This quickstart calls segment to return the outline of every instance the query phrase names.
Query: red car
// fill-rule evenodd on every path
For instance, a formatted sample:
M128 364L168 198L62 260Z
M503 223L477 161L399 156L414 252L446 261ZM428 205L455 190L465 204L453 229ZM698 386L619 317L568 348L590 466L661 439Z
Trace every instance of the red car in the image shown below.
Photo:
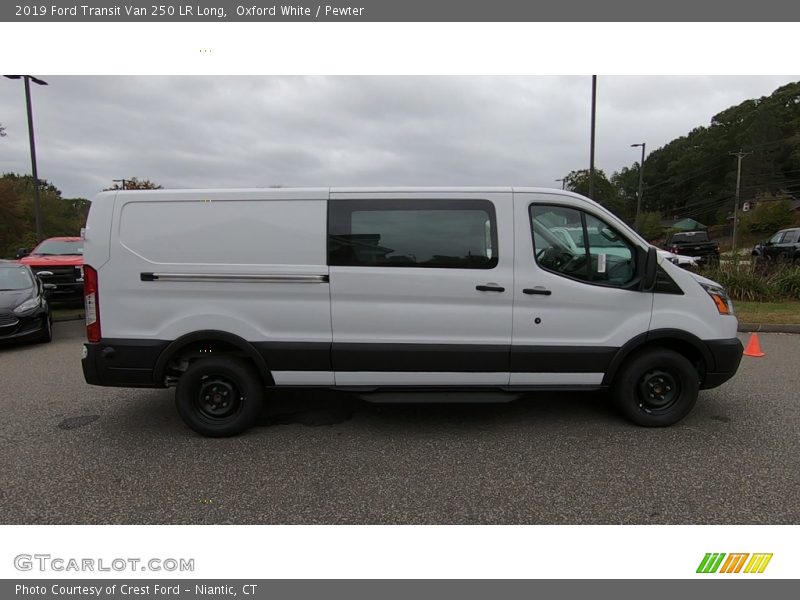
M53 237L43 241L29 253L23 248L17 254L20 263L27 265L37 274L43 283L55 284L54 295L67 296L81 296L83 292L83 250L84 240L80 237Z

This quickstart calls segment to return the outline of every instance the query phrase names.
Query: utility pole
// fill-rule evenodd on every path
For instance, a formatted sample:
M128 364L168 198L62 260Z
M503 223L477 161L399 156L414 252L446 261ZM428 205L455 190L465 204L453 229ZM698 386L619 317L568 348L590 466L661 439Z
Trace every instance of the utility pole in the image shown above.
M646 143L642 142L643 143L631 144L631 147L636 147L641 146L642 152L639 168L639 180L637 198L636 214L634 224L634 228L638 233L640 225L640 214L642 201L643 187L643 168L645 157L645 153Z
M126 180L124 179L113 179L112 181L116 183L121 183L121 189L124 190L126 189Z
M736 252L736 238L738 215L738 208L740 200L741 165L744 157L753 153L749 152L745 153L740 149L738 153L733 152L729 152L730 155L737 157L737 172L735 198L733 221L732 244L732 257L735 262Z
M591 124L590 147L590 161L589 184L589 197L594 201L595 157L595 126L596 104L596 87L597 75L592 75L592 90L591 113Z

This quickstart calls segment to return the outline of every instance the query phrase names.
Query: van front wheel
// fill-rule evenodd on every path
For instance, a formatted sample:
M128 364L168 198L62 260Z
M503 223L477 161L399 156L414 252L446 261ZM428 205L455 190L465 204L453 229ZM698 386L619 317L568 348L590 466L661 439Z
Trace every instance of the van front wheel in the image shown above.
M196 432L209 437L225 437L237 435L252 426L260 415L264 402L265 388L254 367L245 361L232 357L216 357L198 360L191 364L179 380L176 392L176 407L185 424Z
M614 400L621 411L631 420L638 425L654 427L669 426L683 419L692 409L697 400L699 387L699 378L697 370L685 357L678 353L667 349L650 349L637 354L628 360L616 378L613 389Z

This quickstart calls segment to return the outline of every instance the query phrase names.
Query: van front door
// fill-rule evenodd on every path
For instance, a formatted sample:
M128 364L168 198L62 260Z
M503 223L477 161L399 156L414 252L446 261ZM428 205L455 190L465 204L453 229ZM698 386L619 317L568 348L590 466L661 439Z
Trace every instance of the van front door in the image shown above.
M648 331L652 310L653 294L638 291L637 267L638 243L626 238L607 214L576 198L555 193L515 193L515 279L510 382L516 385L572 386L592 386L601 384L607 368L617 350L633 337Z
M513 281L513 212L511 191L482 193L430 192L355 193L332 192L329 203L328 244L333 339L332 362L337 386L415 386L508 385L509 379L509 348L511 340Z

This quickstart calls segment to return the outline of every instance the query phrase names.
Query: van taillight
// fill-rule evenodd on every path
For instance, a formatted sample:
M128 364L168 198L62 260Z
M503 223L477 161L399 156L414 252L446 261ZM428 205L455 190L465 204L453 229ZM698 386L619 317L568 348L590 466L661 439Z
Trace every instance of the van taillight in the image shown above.
M98 294L98 280L96 271L92 266L84 265L83 269L84 273L84 291L85 313L87 336L88 342L99 342L101 339L101 333Z

